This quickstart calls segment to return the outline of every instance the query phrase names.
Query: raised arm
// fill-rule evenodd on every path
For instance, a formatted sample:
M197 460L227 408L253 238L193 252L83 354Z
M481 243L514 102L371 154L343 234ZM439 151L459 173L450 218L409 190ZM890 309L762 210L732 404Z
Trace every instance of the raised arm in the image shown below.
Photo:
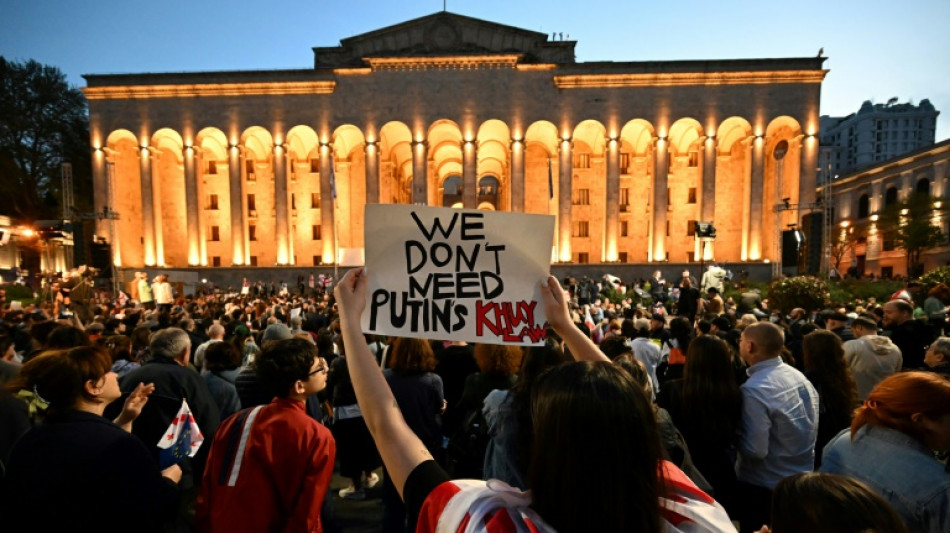
M542 303L548 322L561 337L567 345L573 357L579 361L609 361L605 354L595 345L591 339L572 322L563 290L555 276L548 276L541 284L541 291Z
M425 446L406 423L377 362L365 341L360 327L360 318L365 307L367 280L365 270L360 268L348 271L336 286L334 293L339 306L342 335L345 343L347 365L364 420L377 445L381 456L394 485L402 497L405 482L412 470L421 463L432 458Z

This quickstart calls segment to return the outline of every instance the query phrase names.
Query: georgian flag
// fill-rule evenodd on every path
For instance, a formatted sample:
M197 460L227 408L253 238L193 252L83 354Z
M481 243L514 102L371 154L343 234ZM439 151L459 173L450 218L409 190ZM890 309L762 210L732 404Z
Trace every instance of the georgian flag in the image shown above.
M194 457L204 440L203 436L186 401L183 398L181 407L157 445L159 449L159 461L161 470L167 468L174 464L179 464L186 457Z

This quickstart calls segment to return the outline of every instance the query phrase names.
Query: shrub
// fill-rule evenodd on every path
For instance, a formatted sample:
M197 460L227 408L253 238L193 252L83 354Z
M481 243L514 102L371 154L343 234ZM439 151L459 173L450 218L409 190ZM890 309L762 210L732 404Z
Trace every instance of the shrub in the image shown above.
M789 314L792 309L800 307L806 310L815 310L823 308L830 295L829 287L824 280L810 276L798 276L776 280L770 286L768 291L769 305L770 309L778 309L784 314Z

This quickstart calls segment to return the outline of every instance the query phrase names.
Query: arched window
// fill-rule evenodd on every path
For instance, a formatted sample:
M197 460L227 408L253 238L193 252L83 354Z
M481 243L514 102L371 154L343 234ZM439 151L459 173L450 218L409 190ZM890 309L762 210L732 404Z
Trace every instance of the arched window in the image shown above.
M461 176L455 175L451 175L445 179L443 183L442 200L442 207L461 207L463 202L462 196L463 190L463 182Z
M867 194L863 194L859 199L858 204L858 218L865 218L869 216L869 197Z
M886 207L896 204L898 201L898 192L896 187L891 187L886 190L885 197L885 201L884 203Z
M926 178L921 178L917 183L915 192L918 194L930 196L930 180Z
M481 210L483 204L490 204L495 211L498 207L498 203L500 182L495 176L487 175L479 179L478 186L477 204Z

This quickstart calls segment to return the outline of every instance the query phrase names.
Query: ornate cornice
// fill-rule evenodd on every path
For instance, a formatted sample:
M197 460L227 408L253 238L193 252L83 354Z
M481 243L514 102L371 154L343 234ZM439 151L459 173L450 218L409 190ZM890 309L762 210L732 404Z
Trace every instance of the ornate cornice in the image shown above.
M395 70L399 71L414 70L465 70L488 69L514 69L521 58L521 54L493 54L488 55L437 56L433 57L367 57L362 59L375 71L384 70Z
M560 89L583 88L646 87L659 87L700 85L704 86L719 85L745 85L795 83L821 83L828 71L824 70L806 70L790 71L775 71L671 73L625 74L591 74L561 75L553 77L555 85Z
M335 89L336 81L290 82L227 83L215 84L184 84L87 87L82 89L88 100L106 100L197 97L246 96L269 95L294 95L331 94Z

